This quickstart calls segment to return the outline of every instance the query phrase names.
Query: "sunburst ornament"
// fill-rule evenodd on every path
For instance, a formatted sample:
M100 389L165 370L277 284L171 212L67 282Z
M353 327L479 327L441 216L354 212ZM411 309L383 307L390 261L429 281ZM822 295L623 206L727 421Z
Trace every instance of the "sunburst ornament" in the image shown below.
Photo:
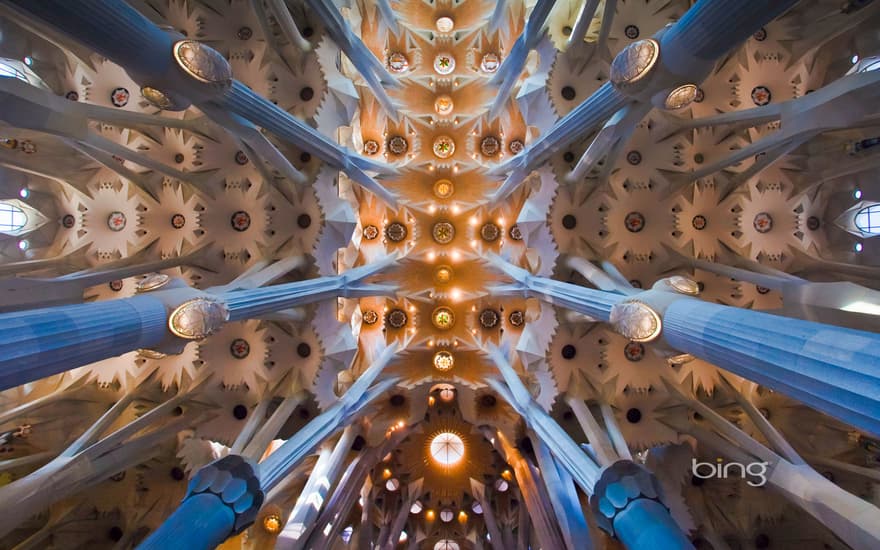
M433 357L433 366L439 371L443 372L448 371L454 367L454 356L448 351L443 350L435 353Z

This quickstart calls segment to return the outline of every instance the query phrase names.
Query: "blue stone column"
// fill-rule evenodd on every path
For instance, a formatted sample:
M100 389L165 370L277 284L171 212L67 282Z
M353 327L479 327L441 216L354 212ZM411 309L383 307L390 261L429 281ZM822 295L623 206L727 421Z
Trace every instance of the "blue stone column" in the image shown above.
M599 527L619 539L627 549L678 550L695 548L671 517L668 509L662 502L662 490L656 477L644 467L627 460L623 460L615 463L604 470L590 499L590 504Z
M174 548L193 550L212 550L231 536L240 533L254 522L264 499L264 494L260 487L257 465L238 455L229 455L201 468L189 483L187 494L180 505L168 519L139 546L139 550L164 550Z
M880 436L880 334L773 315L752 310L729 307L689 298L682 298L672 302L663 312L663 334L667 343L676 349L712 363L733 373L780 392L863 430Z
M168 336L166 307L161 300L146 295L132 298L0 314L0 391L62 372L76 367L141 348L152 348Z

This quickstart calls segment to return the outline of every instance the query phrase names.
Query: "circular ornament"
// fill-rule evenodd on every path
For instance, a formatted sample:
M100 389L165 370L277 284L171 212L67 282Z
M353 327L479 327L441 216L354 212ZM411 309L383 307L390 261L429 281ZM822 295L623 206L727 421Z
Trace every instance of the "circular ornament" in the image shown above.
M363 230L363 235L366 240L373 240L377 238L379 234L379 230L378 227L372 224L368 224L370 225L365 226Z
M626 159L630 165L636 166L641 163L643 158L641 153L638 151L631 151L627 153Z
M378 142L374 140L366 140L363 147L364 153L371 156L377 154L379 151L380 147Z
M79 100L79 96L78 92L74 91L70 91L65 94L66 99L73 101L77 101Z
M694 103L701 103L704 101L705 97L705 93L703 89L699 87L698 87L695 94L694 99L693 98Z
M509 147L510 152L515 155L521 153L524 149L524 144L522 140L515 139L510 142Z
M767 294L772 290L769 288L758 285L756 285L756 289L758 293L763 295Z
M182 40L174 43L173 54L175 59L178 64L187 74L200 82L219 85L226 87L231 85L233 76L230 64L218 51L200 42L193 40Z
M499 226L492 222L488 222L483 224L480 230L480 234L482 239L487 242L492 242L496 241L500 237L501 233Z
M448 266L439 266L435 271L434 275L434 279L436 283L441 284L448 284L452 280L453 274L452 269Z
M122 290L123 286L123 281L121 280L113 280L108 283L109 288L114 292L118 292Z
M700 293L700 289L697 283L691 279L679 275L675 275L666 279L667 284L675 291L681 294L695 296Z
M136 286L136 292L141 293L156 290L166 285L171 279L170 275L159 273L154 273L149 275L148 275L139 281Z
M408 149L408 142L404 137L400 136L394 136L389 139L388 144L388 150L393 154L398 156L402 155L406 153Z
M759 212L755 217L753 221L753 226L756 231L760 233L767 233L772 230L773 225L773 221L772 217L769 213L765 212Z
M625 220L625 225L628 231L635 233L637 233L643 230L646 222L645 217L641 213L637 212L631 212L626 215Z
M236 338L231 342L230 347L230 353L234 358L239 359L244 359L249 355L250 351L250 346L246 339L240 338Z
M815 216L809 216L806 223L808 229L814 231L819 229L821 224L820 219Z
M699 230L704 230L707 225L707 219L702 215L695 215L692 220L692 225L694 229Z
M455 228L450 222L442 221L434 224L432 230L432 238L439 244L447 244L451 242L455 235Z
M756 41L761 42L763 42L767 37L767 33L766 29L763 27L754 33L753 37Z
M234 158L236 163L241 166L247 165L249 163L249 159L246 153L242 151L237 151Z
M669 93L665 101L665 108L668 110L677 110L686 107L694 101L697 95L697 86L693 84L686 84L676 88Z
M406 312L401 309L394 309L387 313L386 319L386 323L391 327L395 329L399 329L404 327L407 323L408 319Z
M648 342L657 338L662 330L662 323L659 314L646 304L635 300L617 303L613 306L610 315L610 322L617 332L630 340L637 342Z
M253 37L253 30L247 26L243 26L238 29L237 34L238 39L243 41L247 41Z
M176 229L180 229L184 227L186 222L186 219L184 215L178 213L171 216L171 223L172 227Z
M751 94L751 98L753 102L756 106L766 106L771 102L772 98L772 94L768 87L764 86L757 86L752 90Z
M453 155L455 150L455 145L452 139L447 136L438 136L433 143L433 151L435 156L441 159L446 159Z
M519 327L523 326L525 322L525 318L524 313L520 310L514 310L509 314L508 320L513 327Z
M655 39L645 39L633 42L618 54L612 62L610 78L613 85L618 88L625 88L634 86L652 72L659 60L660 54L660 45Z
M433 357L433 366L438 370L442 372L450 370L454 365L454 357L450 352L443 350L435 353Z
M449 17L444 16L437 19L435 23L436 29L441 33L450 33L454 28L454 21Z
M111 93L111 103L115 106L120 108L125 107L128 103L130 99L130 92L126 88L122 87L116 87Z
M434 108L436 113L442 116L450 115L454 109L454 104L452 98L448 95L439 95L435 100L434 104Z
M450 75L455 69L455 59L451 55L443 53L436 56L434 62L434 69L437 74L442 75Z
M480 66L481 70L486 73L493 73L497 71L500 66L501 62L500 56L494 52L490 52L483 55Z
M110 230L117 232L122 231L126 227L127 221L125 214L118 211L114 211L109 214L107 221L107 224Z
M571 86L564 86L561 90L561 94L562 98L568 101L574 100L577 96L576 90Z
M374 325L379 319L378 313L372 309L364 310L362 317L365 324L370 325Z
M625 346L624 350L624 354L627 360L634 362L638 362L644 357L645 353L645 349L644 345L638 342L630 342Z
M515 241L522 241L523 237L521 230L518 224L513 224L509 229L508 233L511 239Z
M636 279L634 279L629 281L630 284L633 288L638 289L642 289L643 287L642 282Z
M20 150L28 155L33 154L37 152L37 147L35 143L29 140L22 140L20 143Z
M452 328L455 322L454 315L451 309L442 305L434 310L431 317L432 323L438 330L447 330Z
M436 197L442 199L446 199L452 196L454 192L454 185L450 180L446 179L436 180L433 187L433 191Z
M187 301L176 308L169 317L168 326L172 333L181 338L195 340L204 338L219 330L229 317L228 307L221 302L206 298L196 298Z
M262 524L264 530L268 533L273 535L279 533L282 527L280 515L276 514L268 514L263 520Z
M497 155L500 151L501 147L500 141L496 137L492 136L486 136L481 142L480 148L483 155L487 157L493 157Z
M408 69L408 61L405 55L399 52L392 52L388 57L388 67L391 72L398 73L402 73Z
M484 329L493 329L498 325L500 321L500 317L499 313L495 310L491 309L484 309L479 316L479 321L481 325Z
M399 242L403 241L406 237L408 233L407 229L405 225L399 222L392 222L386 227L385 231L385 235L387 239L393 242Z
M250 227L251 223L251 217L247 212L243 211L236 211L231 217L230 222L233 229L239 232L244 232Z
M76 221L74 216L70 214L67 214L62 217L62 227L69 229L74 227Z
M628 39L633 40L637 39L640 35L640 30L637 26L633 25L627 25L624 30L624 34Z

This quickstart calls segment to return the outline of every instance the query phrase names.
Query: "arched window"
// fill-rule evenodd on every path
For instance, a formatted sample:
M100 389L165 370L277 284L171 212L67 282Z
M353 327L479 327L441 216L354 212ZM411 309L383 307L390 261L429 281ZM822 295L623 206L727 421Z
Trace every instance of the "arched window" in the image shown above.
M6 202L0 202L0 232L8 233L17 231L23 228L26 224L28 220L27 216L23 210L17 206Z
M873 204L858 211L855 216L854 221L857 228L858 229L865 234L876 235L880 234L880 204Z

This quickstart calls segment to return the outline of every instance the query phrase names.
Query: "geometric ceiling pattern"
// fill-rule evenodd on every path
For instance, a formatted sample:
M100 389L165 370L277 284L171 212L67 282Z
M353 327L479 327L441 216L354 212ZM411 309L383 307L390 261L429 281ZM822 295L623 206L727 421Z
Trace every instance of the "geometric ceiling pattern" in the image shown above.
M880 5L867 0L756 0L742 5L721 0L367 0L350 3L321 0L0 0L0 503L0 548L631 548L880 548L880 305L879 184Z

